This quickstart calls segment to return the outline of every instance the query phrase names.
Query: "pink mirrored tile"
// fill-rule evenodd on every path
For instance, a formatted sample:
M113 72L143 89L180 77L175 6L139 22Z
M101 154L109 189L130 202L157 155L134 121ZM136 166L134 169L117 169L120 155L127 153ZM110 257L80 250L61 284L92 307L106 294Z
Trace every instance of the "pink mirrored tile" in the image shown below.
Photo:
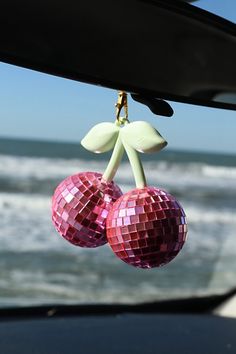
M55 227L60 234L72 244L83 247L97 247L107 243L106 232L106 219L108 212L111 208L112 204L122 195L120 188L113 182L103 182L101 173L91 172L84 172L68 177L63 181L59 185L56 189L52 201L52 220Z
M173 196L164 191L154 187L148 187L141 189L135 189L121 196L113 205L108 214L107 221L107 236L109 244L116 255L125 262L136 267L147 268L158 267L168 263L175 258L181 249L185 241L187 233L187 225L184 211L180 205ZM113 243L114 236L118 233L119 229L119 236L118 241L126 252L121 252L118 245ZM120 209L126 209L126 217L124 212L119 213ZM126 218L129 214L129 220ZM131 221L129 226L128 221ZM132 214L130 211L132 207Z

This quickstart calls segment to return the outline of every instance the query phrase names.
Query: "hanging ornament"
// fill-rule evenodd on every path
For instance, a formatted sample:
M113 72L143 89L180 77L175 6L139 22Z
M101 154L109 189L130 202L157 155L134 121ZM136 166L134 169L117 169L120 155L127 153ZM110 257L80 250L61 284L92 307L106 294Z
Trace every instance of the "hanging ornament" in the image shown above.
M169 193L156 187L148 186L138 152L144 153L157 152L164 148L167 143L157 130L145 121L128 122L127 94L121 90L118 97L115 123L106 122L98 124L92 128L81 142L85 148L96 153L102 153L114 149L106 170L103 175L92 172L81 173L67 178L58 186L53 197L53 223L60 234L73 244L85 247L95 247L103 245L108 241L113 251L120 259L129 264L141 268L149 268L158 267L168 263L178 254L185 242L187 234L187 225L185 213L178 201ZM112 181L125 150L127 154L135 177L136 188L122 195L120 188ZM125 116L121 118L120 113L124 107Z

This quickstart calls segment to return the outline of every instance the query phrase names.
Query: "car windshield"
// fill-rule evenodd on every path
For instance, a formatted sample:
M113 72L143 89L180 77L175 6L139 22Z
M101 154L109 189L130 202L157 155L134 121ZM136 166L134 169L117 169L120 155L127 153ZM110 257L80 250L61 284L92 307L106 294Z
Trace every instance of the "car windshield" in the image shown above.
M211 1L207 0L201 0L194 2L193 5L207 11L224 18L234 23L235 23L236 18L234 9L235 5L235 4L234 0L224 0L223 2L220 0L215 0Z
M66 177L79 172L91 171L104 172L110 155L89 153L78 143L95 124L105 121L113 122L115 118L114 104L118 98L116 91L63 79L0 63L1 130L0 145L0 208L1 224L0 239L1 243L0 254L0 307L53 303L133 303L223 293L235 286L236 256L235 238L236 222L235 211L236 189L236 148L235 133L236 125L235 112L217 109L170 102L175 112L174 117L170 119L155 116L144 106L129 98L129 121L144 120L156 127L168 142L168 147L159 153L142 155L148 184L165 189L176 197L186 212L188 224L188 240L177 257L166 266L149 270L134 268L120 261L107 245L93 249L82 248L71 245L54 230L51 220L51 197L58 183ZM230 1L202 1L193 4L236 21L236 6ZM128 161L124 159L115 178L122 191L126 192L136 187Z

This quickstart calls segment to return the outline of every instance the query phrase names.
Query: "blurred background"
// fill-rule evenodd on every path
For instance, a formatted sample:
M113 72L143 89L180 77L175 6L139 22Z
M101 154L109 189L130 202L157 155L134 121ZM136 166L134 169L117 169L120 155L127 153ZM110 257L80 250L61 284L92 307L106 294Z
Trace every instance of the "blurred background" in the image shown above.
M236 124L235 112L170 102L175 112L174 116L169 119L154 116L146 107L129 99L129 120L146 120L156 127L168 142L168 147L160 153L142 156L149 185L160 187L175 195L185 209L189 226L188 240L183 249L175 260L163 268L148 270L135 269L118 260L107 245L96 249L83 249L67 243L54 229L51 222L51 197L58 183L67 176L81 171L92 171L103 172L110 155L95 155L84 150L79 144L81 139L94 124L104 121L114 121L117 91L88 85L35 72L1 63L0 68L0 253L0 307L49 303L92 303L137 302L209 294L222 293L235 286L236 256L236 142L235 138ZM236 4L229 0L212 2L202 0L195 4L213 12L236 22ZM115 179L124 192L134 188L134 181L128 161L124 159Z

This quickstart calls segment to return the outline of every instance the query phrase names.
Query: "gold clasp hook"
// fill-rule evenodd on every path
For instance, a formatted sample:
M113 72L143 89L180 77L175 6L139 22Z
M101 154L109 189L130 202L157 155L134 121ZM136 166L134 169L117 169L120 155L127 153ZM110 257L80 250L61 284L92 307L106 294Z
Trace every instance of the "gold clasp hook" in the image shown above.
M125 121L128 122L128 106L127 97L127 93L123 91L119 91L118 95L118 99L116 105L115 103L116 109L116 117L117 121L121 124L124 124ZM124 108L125 117L120 117L120 115L122 108Z

